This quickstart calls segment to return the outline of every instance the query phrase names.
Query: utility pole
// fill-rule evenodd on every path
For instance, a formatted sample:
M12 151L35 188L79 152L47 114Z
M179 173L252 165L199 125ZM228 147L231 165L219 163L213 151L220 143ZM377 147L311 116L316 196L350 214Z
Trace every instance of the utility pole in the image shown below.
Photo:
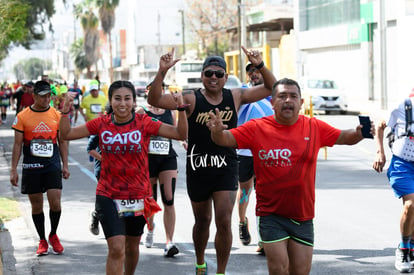
M388 108L387 83L387 55L386 50L387 52L386 43L386 30L387 28L385 14L385 0L380 0L380 8L379 15L380 19L379 23L380 39L381 66L381 108L385 110Z
M244 67L246 63L245 58L246 58L243 52L242 51L241 46L247 47L246 30L245 9L245 7L244 0L238 0L238 5L239 25L238 29L239 37L239 66L238 66L240 71L241 81L246 84L246 73ZM235 75L238 72L234 72Z
M186 53L185 42L185 27L184 14L184 10L181 9L177 11L180 13L181 13L181 17L182 33L182 54L184 57Z
M157 33L156 35L158 36L158 40L157 55L160 56L162 52L161 49L161 41L160 24L160 13L158 9L157 14Z

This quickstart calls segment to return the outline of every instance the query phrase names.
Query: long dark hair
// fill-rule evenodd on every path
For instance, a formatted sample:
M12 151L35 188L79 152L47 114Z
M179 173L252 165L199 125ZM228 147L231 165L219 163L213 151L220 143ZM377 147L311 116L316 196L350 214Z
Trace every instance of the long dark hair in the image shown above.
M109 102L111 102L112 96L114 91L118 89L123 87L127 88L131 91L133 99L133 102L136 102L136 94L134 85L129 81L123 80L117 80L112 83L109 88L108 93ZM108 114L113 112L112 106L110 104L108 112Z

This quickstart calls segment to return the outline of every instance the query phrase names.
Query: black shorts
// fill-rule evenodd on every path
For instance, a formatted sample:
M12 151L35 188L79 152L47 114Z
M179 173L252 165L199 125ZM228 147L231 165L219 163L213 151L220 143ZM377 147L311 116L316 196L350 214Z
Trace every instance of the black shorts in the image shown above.
M282 241L290 238L299 243L309 246L313 246L314 242L314 231L313 220L303 221L297 221L287 218L275 215L269 215L267 216L259 216L258 219L259 236L261 241L265 243L272 243Z
M160 176L159 175L162 171L173 170L177 170L177 160L175 156L165 156L153 155L149 155L149 174L150 178L156 177Z
M221 191L236 191L238 188L238 168L236 167L231 171L227 170L227 173L214 175L206 175L202 176L193 174L189 175L187 172L187 191L191 201L200 202L208 200L214 192Z
M97 195L96 197L95 208L97 215L102 227L106 239L117 235L136 236L141 236L143 233L144 227L146 223L144 216L128 217L119 217L114 201L108 197Z
M247 181L254 176L254 170L253 157L240 155L238 156L239 160L238 164L239 166L239 181L241 182L245 182Z
M62 175L61 171L49 171L49 172L34 174L22 173L21 194L29 194L44 193L50 189L62 189Z

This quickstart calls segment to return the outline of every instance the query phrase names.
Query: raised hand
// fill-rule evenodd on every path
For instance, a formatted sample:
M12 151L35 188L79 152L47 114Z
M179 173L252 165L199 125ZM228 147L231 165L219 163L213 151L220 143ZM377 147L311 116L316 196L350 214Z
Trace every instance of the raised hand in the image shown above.
M248 58L251 63L255 66L256 66L260 65L263 61L262 57L259 51L255 50L248 50L243 46L241 46L242 49Z
M170 53L169 51L168 53L161 56L159 64L160 68L160 70L165 71L169 70L172 66L174 66L177 62L181 60L182 59L174 59L174 53L175 49L173 47Z

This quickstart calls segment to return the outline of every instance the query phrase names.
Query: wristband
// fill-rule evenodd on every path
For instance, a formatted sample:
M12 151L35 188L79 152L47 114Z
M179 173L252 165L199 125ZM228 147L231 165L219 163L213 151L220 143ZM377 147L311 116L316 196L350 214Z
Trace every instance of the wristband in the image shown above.
M61 112L62 115L66 115L70 113L71 111L70 110L67 112Z
M254 67L258 70L259 70L265 66L264 62L263 61L258 65Z
M179 111L183 111L187 110L190 105L191 104L182 104L184 105L177 106L177 110Z
M69 113L63 113L62 112L61 117L69 117L70 116Z

